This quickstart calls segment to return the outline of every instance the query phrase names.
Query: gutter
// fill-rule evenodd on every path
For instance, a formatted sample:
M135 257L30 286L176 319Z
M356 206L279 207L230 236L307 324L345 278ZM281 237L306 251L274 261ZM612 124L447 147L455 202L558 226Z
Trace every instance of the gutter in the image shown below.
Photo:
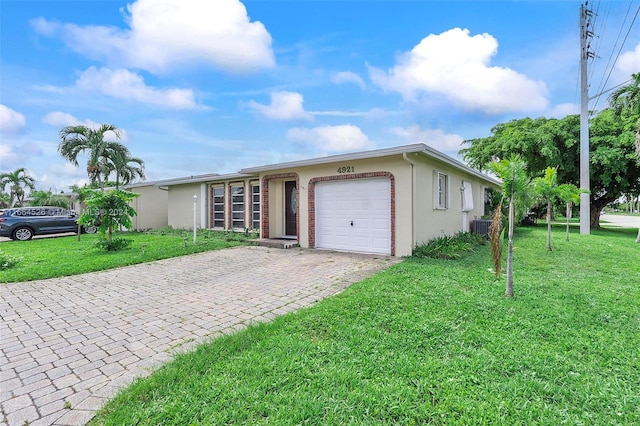
M411 183L411 208L412 240L412 249L417 244L416 237L415 211L416 199L415 188L417 187L415 167L416 165L414 161L408 158L406 151L402 155L404 160L408 162L411 166L411 172L412 176Z

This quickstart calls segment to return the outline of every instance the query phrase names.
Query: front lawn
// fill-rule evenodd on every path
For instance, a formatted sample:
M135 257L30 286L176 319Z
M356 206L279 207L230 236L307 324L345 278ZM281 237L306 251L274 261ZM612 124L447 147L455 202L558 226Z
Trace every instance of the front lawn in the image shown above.
M515 244L515 298L504 299L505 278L494 280L487 246L460 260L409 259L314 306L200 346L196 351L180 356L145 379L138 380L107 404L94 420L93 425L284 424L399 424L460 424L545 425L568 424L640 424L640 244L634 243L636 230L608 230L581 237L575 229L570 242L565 242L563 227L554 228L554 252L546 252L546 226L518 228Z
M94 247L99 238L99 234L83 234L79 242L76 236L50 237L25 241L7 241L0 243L0 251L15 258L22 258L17 265L0 271L0 283L34 280L65 276L108 269L205 251L226 248L241 244L242 234L232 234L216 231L202 231L198 233L196 245L193 245L193 233L168 230L145 232L126 232L113 234L117 237L132 239L133 243L125 250L114 252L103 252Z

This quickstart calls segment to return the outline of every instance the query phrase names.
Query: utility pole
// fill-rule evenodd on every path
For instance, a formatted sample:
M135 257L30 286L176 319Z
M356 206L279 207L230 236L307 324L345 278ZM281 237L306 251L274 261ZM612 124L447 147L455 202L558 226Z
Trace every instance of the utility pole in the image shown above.
M580 49L581 102L580 119L580 188L583 192L580 195L580 233L586 235L590 234L590 182L589 145L588 88L588 84L587 63L589 59L595 57L594 53L590 51L590 39L594 36L593 32L589 30L593 13L590 9L587 9L588 1L580 7Z

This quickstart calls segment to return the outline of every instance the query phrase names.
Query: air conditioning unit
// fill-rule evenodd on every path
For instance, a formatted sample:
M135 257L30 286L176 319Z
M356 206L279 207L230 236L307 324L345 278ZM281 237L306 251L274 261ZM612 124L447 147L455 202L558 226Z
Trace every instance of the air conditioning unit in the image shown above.
M489 229L491 225L492 221L490 220L477 219L472 221L471 226L471 231L474 233L480 234L488 238L489 233Z

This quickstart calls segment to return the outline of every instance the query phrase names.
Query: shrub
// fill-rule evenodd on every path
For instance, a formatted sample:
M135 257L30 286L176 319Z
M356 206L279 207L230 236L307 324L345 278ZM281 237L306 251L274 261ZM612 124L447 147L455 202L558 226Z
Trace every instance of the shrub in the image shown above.
M459 232L452 236L440 236L420 245L416 246L413 251L413 256L416 257L454 260L462 258L466 253L473 252L477 247L486 243L486 241L482 235L465 232Z
M132 244L133 240L124 238L113 238L110 242L107 238L102 238L95 243L95 247L101 250L108 251L118 251L123 250L127 248Z
M0 250L0 270L4 270L12 267L16 265L22 261L24 259L21 257L17 257L7 254Z

